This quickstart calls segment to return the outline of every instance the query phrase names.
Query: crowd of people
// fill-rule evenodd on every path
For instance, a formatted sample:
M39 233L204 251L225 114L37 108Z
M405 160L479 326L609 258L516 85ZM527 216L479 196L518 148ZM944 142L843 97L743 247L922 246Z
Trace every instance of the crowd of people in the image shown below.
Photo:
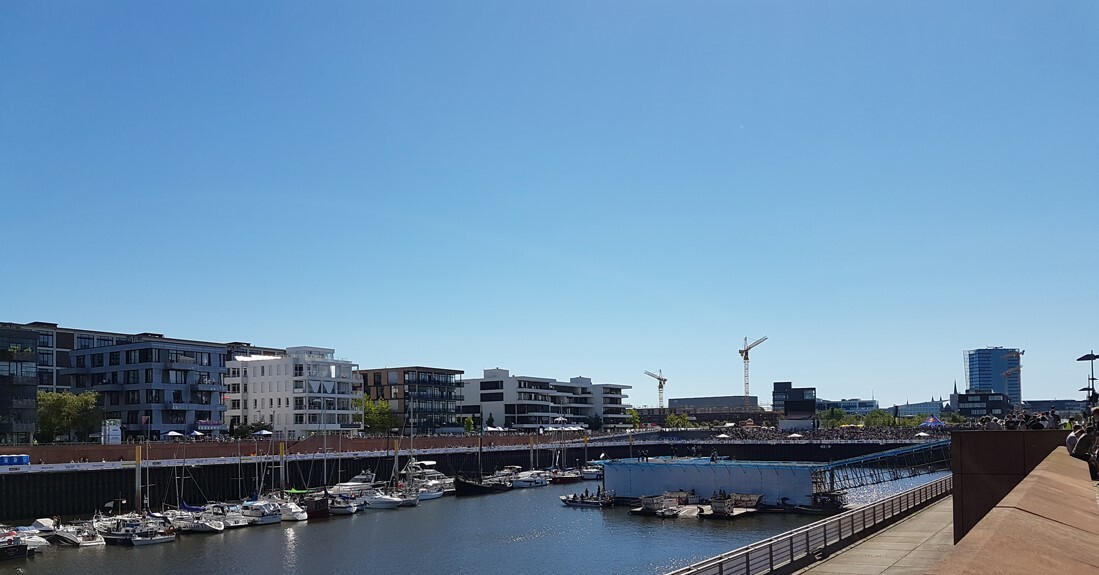
M1099 451L1099 441L1097 441L1097 428L1099 428L1099 406L1092 409L1089 417L1073 425L1073 431L1066 437L1066 447L1072 456L1087 462L1092 480L1099 481L1099 462L1097 462L1097 451Z

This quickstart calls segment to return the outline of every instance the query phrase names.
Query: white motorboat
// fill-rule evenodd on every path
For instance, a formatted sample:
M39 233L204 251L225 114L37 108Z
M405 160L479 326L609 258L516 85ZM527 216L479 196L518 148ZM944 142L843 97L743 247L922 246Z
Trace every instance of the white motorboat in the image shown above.
M419 488L418 493L419 501L426 501L436 499L443 497L445 493L441 485L433 485L434 481L429 483Z
M584 480L600 480L604 478L604 471L602 466L596 465L588 465L581 468L581 475Z
M278 500L277 502L280 512L281 520L286 521L303 521L309 518L308 512L295 502L287 500Z
M282 521L282 513L279 505L271 501L257 500L244 502L241 506L241 515L248 519L251 525L264 525L278 523Z
M223 522L204 510L200 512L184 510L169 510L164 513L171 523L171 524L177 531L187 533L214 533L223 531L225 527Z
M142 546L163 543L174 542L176 539L176 532L172 527L161 527L135 532L129 542L134 546Z
M81 547L104 545L106 542L102 536L97 532L91 522L79 522L81 523L62 524L56 526L53 532L53 536L56 541L63 544Z
M447 476L435 468L436 462L428 460L422 461L416 460L413 456L407 463L401 473L405 484L410 483L415 487L419 489L427 488L432 489L436 488L444 494L453 494L454 488L454 478Z
M379 490L375 489L364 493L361 498L370 509L394 509L402 505L402 498L386 494Z
M328 488L329 494L358 496L362 492L373 488L374 475L371 471L364 471L352 477L346 482L342 482Z
M540 487L549 485L549 478L545 471L533 470L520 472L514 475L511 481L513 488L527 488Z
M250 526L252 522L241 514L241 505L224 503L209 503L207 513L214 519L221 521L225 529L232 529Z
M329 503L329 510L332 515L352 515L359 510L357 505L349 498L344 498L348 496L331 496Z

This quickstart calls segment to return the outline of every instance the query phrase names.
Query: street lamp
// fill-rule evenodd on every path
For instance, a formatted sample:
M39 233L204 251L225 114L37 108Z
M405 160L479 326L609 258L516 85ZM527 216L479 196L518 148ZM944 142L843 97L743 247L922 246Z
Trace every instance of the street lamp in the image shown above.
M1084 355L1077 359L1077 361L1086 361L1090 362L1090 375L1088 379L1088 386L1079 390L1088 392L1087 399L1087 403L1089 408L1093 406L1099 398L1096 394L1094 384L1096 380L1094 373L1094 361L1099 358L1092 349L1091 353Z
M334 398L321 397L313 399L311 403L315 405L319 403L321 405L322 411L321 423L323 435L322 444L324 453L322 463L322 472L326 486L328 481L327 474L327 461L328 457L327 444L327 425L326 416L328 400L334 400Z

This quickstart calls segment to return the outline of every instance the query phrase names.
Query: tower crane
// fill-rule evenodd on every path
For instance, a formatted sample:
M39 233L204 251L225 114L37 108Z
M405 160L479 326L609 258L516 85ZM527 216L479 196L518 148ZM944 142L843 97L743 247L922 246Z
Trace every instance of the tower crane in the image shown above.
M662 376L662 370L658 370L658 373L653 373L647 370L643 372L649 376L655 378L658 382L658 404L660 409L664 409L664 390L667 379Z
M750 392L749 385L749 351L763 342L768 339L766 335L750 344L749 345L747 336L744 340L744 348L738 350L744 362L744 391L743 408L749 407L749 396Z

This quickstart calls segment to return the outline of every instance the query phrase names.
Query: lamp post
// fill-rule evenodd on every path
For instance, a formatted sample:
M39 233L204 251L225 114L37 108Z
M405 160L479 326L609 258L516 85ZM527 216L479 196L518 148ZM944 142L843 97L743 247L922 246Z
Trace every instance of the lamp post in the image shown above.
M321 428L323 434L322 445L323 456L322 465L322 472L324 479L325 485L327 485L327 469L326 465L328 456L327 447L327 425L326 416L328 401L330 399L334 401L334 398L327 398L323 396L315 399L311 402L315 405L319 403L322 409Z
M1096 394L1094 384L1096 380L1094 373L1094 361L1099 358L1093 350L1088 354L1086 354L1078 358L1077 361L1086 361L1090 362L1090 374L1087 387L1080 389L1080 391L1087 391L1087 404L1089 408L1093 407L1096 401Z

